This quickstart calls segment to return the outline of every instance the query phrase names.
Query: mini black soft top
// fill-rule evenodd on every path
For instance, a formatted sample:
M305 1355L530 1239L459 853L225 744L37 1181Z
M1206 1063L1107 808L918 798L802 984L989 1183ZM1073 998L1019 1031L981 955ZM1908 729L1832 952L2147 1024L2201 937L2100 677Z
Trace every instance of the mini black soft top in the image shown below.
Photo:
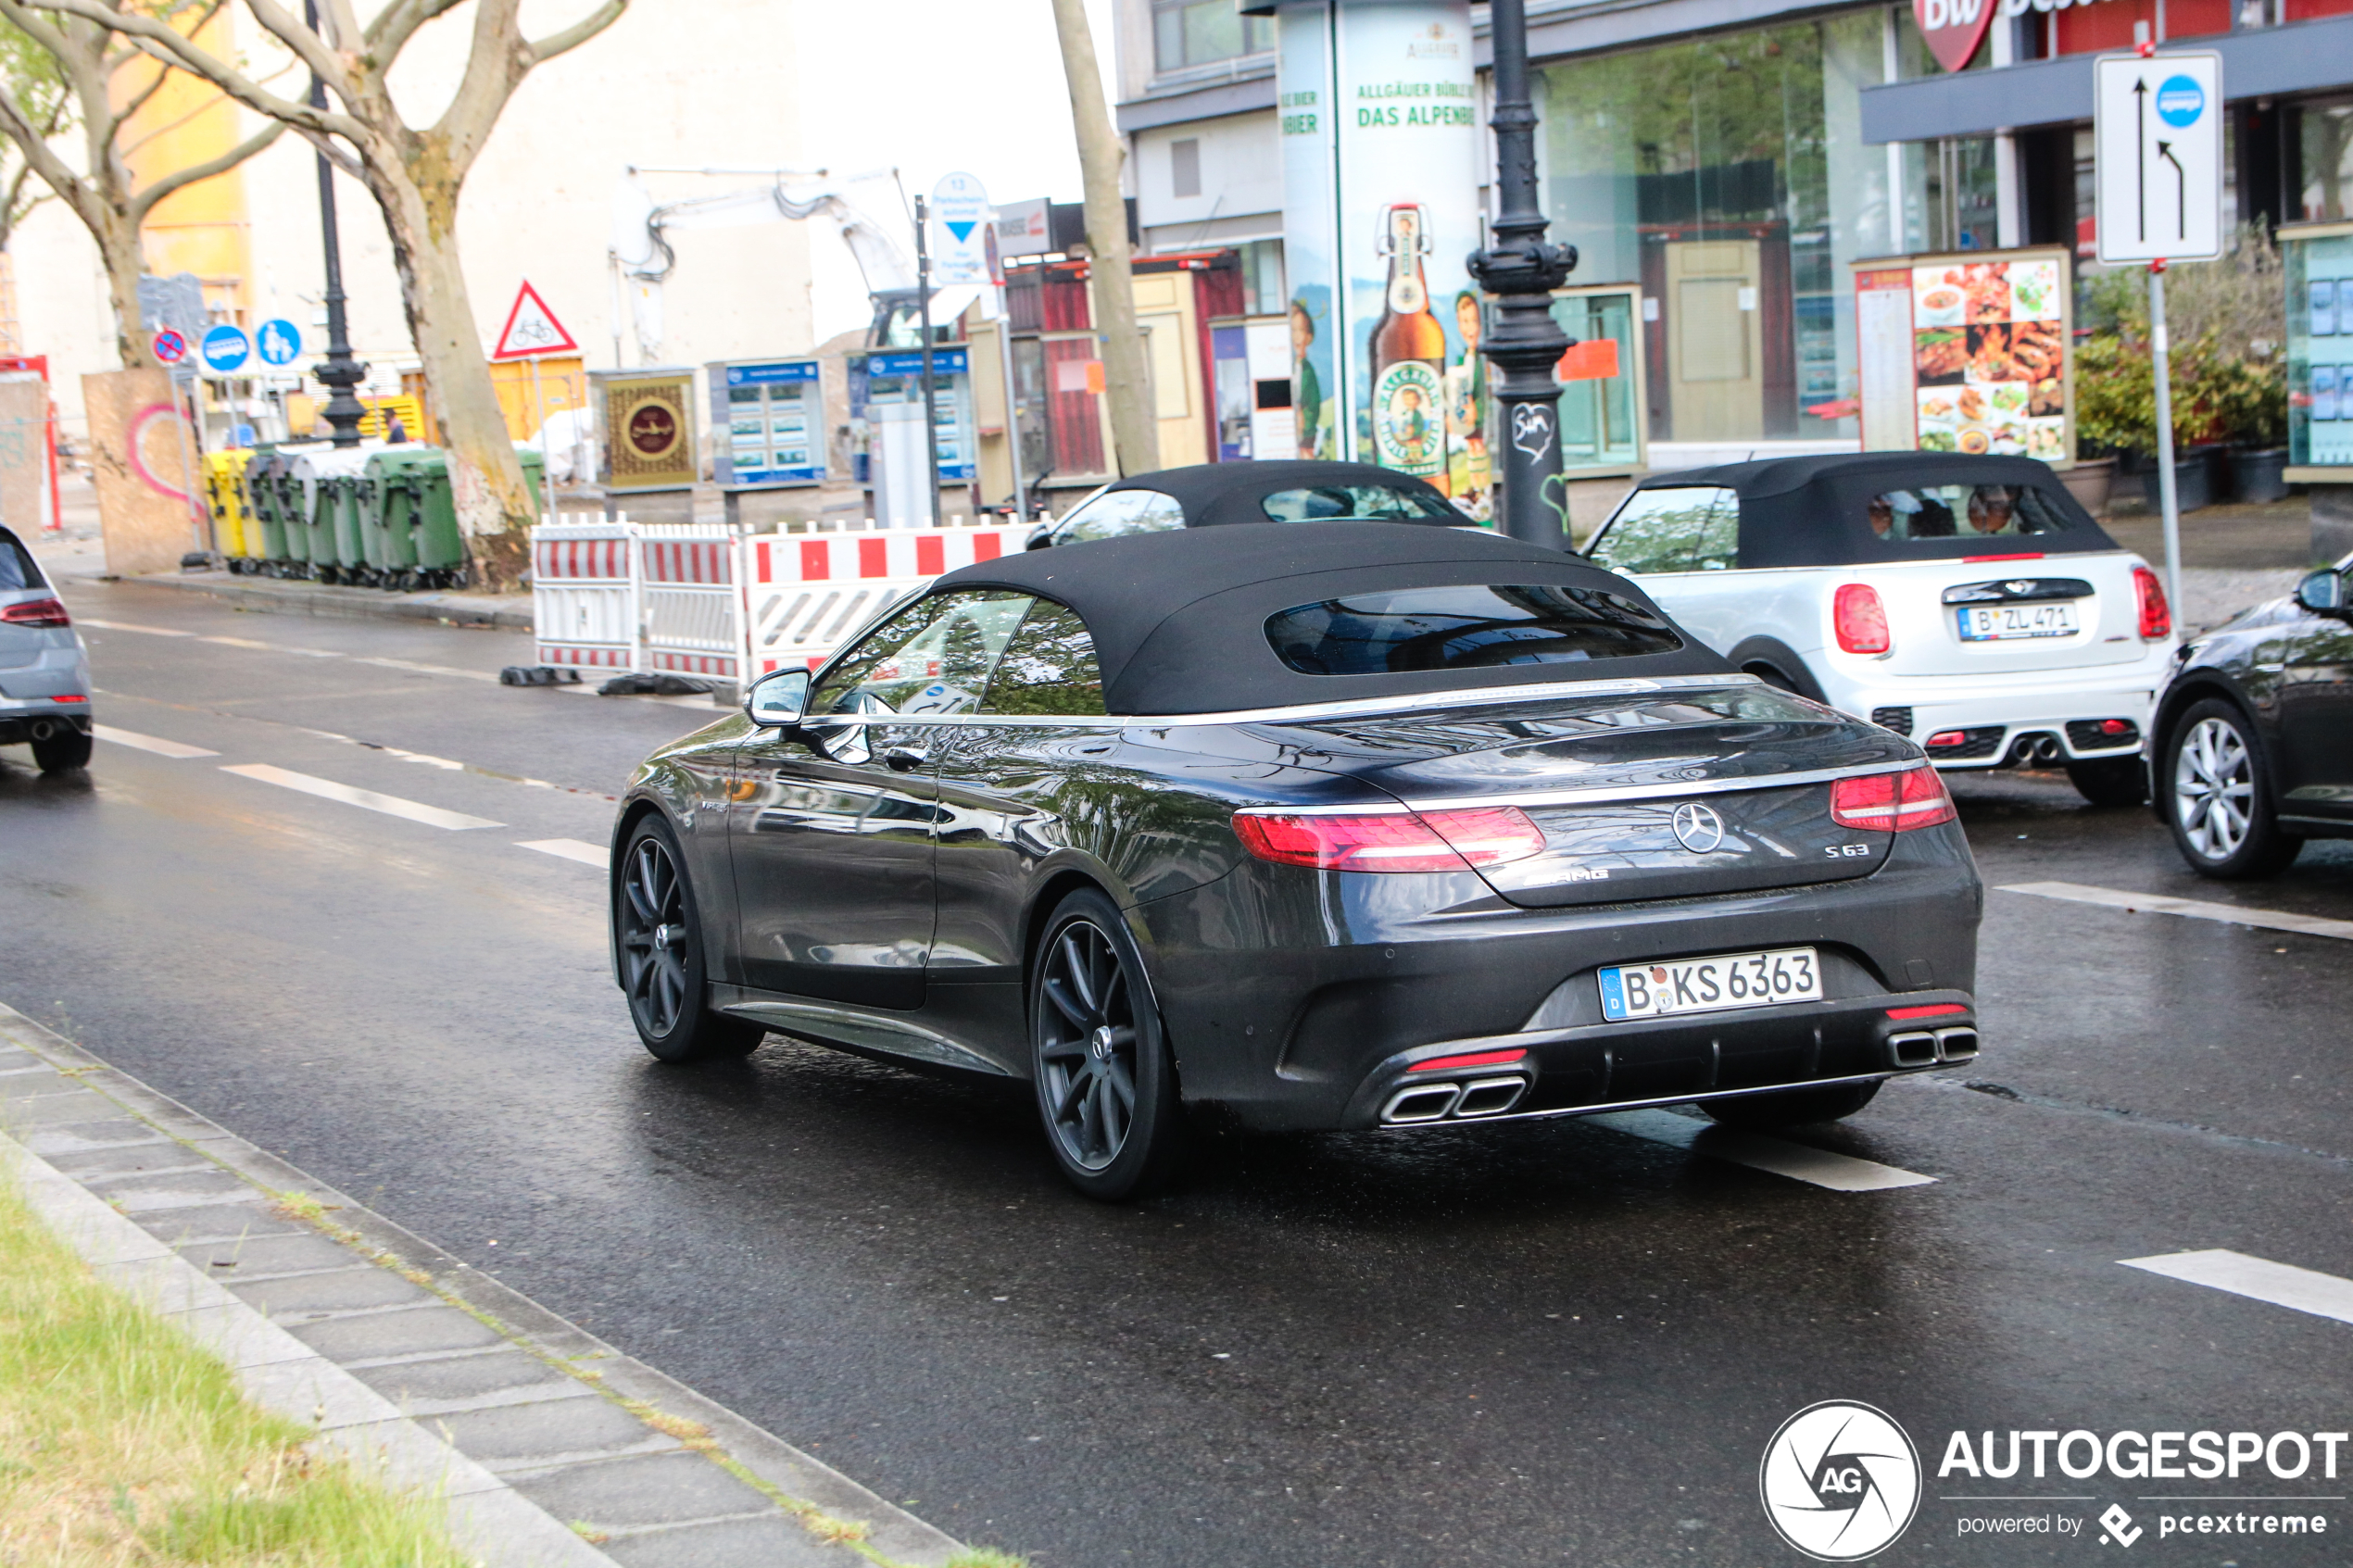
M1171 531L1006 557L958 570L936 580L932 592L999 586L1038 595L1066 604L1083 619L1096 646L1108 712L1126 716L1210 713L1541 683L1733 672L1730 665L1686 633L1676 651L1596 659L1345 675L1308 674L1287 667L1266 634L1267 619L1291 608L1345 596L1467 584L1547 586L1610 593L1665 621L1642 590L1615 573L1562 552L1469 530L1406 528L1373 521L1317 521L1270 527Z
M2022 549L2051 555L2120 550L2047 465L2032 458L1915 452L1877 452L1776 458L1652 475L1635 487L1641 491L1699 486L1729 487L1740 496L1739 565L1744 569L1845 565L1885 560L1953 558ZM1894 540L1874 536L1868 519L1871 499L1883 493L1945 485L2008 485L2032 488L2058 531L2019 536L1972 536Z
M1444 495L1422 479L1369 464L1299 459L1271 459L1181 467L1129 477L1104 487L1108 491L1146 490L1171 495L1182 506L1189 528L1270 521L1257 503L1265 496L1282 491L1334 485L1377 485L1410 495L1429 504L1440 515L1383 520L1409 523L1463 526L1469 522Z

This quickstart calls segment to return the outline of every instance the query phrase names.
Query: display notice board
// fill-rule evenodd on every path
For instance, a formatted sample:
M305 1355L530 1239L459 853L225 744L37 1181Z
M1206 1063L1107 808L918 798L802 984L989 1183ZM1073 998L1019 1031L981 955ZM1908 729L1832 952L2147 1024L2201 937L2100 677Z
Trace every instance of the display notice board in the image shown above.
M1882 258L1854 263L1861 434L1864 450L1922 450L2032 457L2062 468L2074 461L2070 257L2064 247Z
M693 426L693 370L685 367L590 372L599 403L603 445L605 489L613 494L690 488L698 477Z
M708 395L715 426L713 466L715 480L724 489L754 489L818 484L827 479L820 361L814 358L771 361L717 363L708 367Z
M2286 277L2286 342L2289 418L2288 482L2309 483L2353 483L2353 222L2328 222L2283 226L2277 232Z

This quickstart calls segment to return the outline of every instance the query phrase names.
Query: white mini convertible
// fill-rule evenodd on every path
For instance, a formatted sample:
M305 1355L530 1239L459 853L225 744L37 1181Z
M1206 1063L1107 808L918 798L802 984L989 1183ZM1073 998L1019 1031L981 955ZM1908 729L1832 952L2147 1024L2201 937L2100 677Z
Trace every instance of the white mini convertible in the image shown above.
M1774 459L1651 476L1633 490L1585 548L1595 562L1635 579L1675 621L1751 674L1913 738L1943 771L2062 764L2081 794L2096 804L2133 805L2146 798L2142 736L2172 666L2176 638L2159 578L2141 558L2114 543L2043 462L2026 458L1904 452Z

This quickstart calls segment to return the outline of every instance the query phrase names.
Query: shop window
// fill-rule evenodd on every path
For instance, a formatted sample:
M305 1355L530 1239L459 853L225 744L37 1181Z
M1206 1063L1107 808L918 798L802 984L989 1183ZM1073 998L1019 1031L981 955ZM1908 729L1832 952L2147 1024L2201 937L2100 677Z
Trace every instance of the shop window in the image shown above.
M1155 69L1162 72L1171 72L1267 51L1274 45L1272 24L1267 19L1241 16L1234 0L1152 0Z
M2308 220L2341 220L2347 217L2348 200L2353 198L2353 99L2305 102L2298 112L2300 149L2304 184L2300 203L2302 218Z
M1196 137L1175 140L1170 143L1171 184L1172 195L1178 198L1198 197L1202 193L1202 166L1200 140Z

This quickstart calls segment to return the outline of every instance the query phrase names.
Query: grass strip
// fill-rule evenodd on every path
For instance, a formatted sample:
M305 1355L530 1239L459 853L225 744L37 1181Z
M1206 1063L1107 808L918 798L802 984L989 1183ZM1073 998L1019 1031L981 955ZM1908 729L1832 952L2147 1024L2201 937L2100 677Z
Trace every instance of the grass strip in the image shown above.
M29 1568L138 1568L231 1564L243 1568L466 1568L471 1562L448 1542L438 1506L427 1499L395 1496L355 1474L346 1462L305 1451L313 1430L245 1401L233 1372L161 1316L94 1277L85 1262L39 1221L9 1172L0 1168L0 1562Z

